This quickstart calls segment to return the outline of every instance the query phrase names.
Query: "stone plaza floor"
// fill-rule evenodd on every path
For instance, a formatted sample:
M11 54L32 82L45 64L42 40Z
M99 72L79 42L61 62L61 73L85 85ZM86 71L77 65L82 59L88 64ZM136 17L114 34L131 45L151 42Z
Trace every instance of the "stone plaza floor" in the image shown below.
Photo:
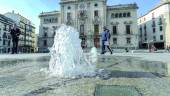
M170 53L115 53L111 56L108 52L107 54L98 56L98 64L97 62L98 75L93 77L65 79L63 78L52 77L45 72L48 67L50 56L50 54L28 54L10 55L12 54L6 55L0 55L0 96L170 96Z

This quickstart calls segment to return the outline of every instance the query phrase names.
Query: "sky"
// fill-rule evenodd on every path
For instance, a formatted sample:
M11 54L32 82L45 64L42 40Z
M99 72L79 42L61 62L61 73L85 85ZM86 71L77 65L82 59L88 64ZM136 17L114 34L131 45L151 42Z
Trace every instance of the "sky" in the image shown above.
M36 29L36 33L40 32L39 31L39 24L40 22L38 16L41 12L45 12L57 10L60 10L60 6L59 4L60 0L0 0L0 14L3 14L8 12L12 12L14 10L15 13L18 13L27 18L35 24ZM108 0L107 4L110 5L122 4L137 3L138 7L139 7L138 12L138 16L142 16L141 15L146 13L147 12L157 4L159 3L159 0Z

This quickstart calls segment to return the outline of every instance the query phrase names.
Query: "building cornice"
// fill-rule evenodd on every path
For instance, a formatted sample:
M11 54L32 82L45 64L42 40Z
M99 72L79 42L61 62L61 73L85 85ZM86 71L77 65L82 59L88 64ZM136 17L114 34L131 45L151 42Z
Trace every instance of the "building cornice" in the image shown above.
M107 6L107 10L121 10L134 9L138 9L138 7L136 3L132 4L121 4L117 5Z
M60 11L53 11L49 12L44 12L40 13L39 17L47 16L60 15L61 14Z
M1 14L0 15L0 22L3 23L7 24L11 24L15 23L13 20Z
M92 1L100 1L107 2L107 0L60 0L60 4L64 4L75 3L83 2Z

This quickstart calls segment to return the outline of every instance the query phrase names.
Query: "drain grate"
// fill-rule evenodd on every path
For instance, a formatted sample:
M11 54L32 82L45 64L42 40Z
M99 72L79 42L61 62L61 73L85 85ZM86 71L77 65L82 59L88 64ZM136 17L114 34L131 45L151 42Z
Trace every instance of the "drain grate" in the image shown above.
M138 89L132 86L124 86L110 85L97 85L95 89L95 93L94 96L142 96L142 94L137 90Z

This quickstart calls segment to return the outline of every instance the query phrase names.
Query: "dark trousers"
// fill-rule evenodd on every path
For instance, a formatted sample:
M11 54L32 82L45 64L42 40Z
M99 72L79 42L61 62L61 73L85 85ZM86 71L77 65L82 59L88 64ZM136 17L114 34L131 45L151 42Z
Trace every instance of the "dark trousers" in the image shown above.
M111 54L113 53L112 50L109 45L105 46L108 48Z
M12 43L13 41L12 54L16 53L17 55L18 51L18 40L19 42L18 38L13 38Z
M102 50L101 54L104 54L105 52L105 40L102 40Z

